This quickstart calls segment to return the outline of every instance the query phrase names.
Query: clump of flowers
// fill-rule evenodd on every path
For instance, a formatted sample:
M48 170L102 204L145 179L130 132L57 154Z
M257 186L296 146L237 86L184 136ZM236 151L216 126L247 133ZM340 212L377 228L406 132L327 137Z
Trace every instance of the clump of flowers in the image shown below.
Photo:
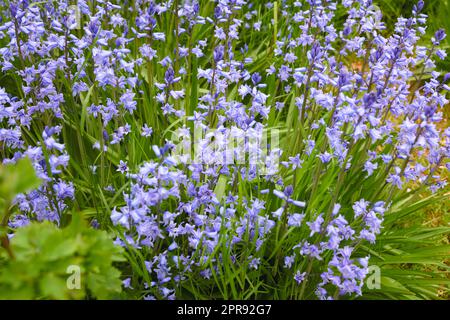
M439 47L447 34L438 29L428 44L424 41L427 16L422 13L424 2L419 0L408 18L398 18L391 35L387 32L381 11L369 0L245 1L137 0L125 5L120 1L78 1L77 7L63 1L0 1L0 76L6 82L0 82L0 145L3 164L28 156L43 183L39 189L16 197L17 213L8 221L12 231L35 219L62 223L72 207L96 212L92 227L108 229L129 256L129 266L123 269L124 288L137 298L168 299L192 297L237 298L240 292L254 292L247 297L271 298L270 288L278 288L281 298L334 299L362 294L371 256L360 247L376 245L386 215L402 194L424 191L441 192L448 186L444 175L449 168L450 129L441 125L450 76L436 72L436 59L444 59L447 53Z

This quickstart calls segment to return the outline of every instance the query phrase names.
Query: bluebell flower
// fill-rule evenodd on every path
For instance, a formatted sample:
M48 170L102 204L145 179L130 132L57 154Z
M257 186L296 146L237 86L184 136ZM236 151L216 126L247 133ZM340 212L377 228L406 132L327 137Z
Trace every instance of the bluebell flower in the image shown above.
M311 231L310 236L310 237L314 235L316 233L320 233L322 229L321 230L323 221L324 223L324 217L323 219L322 214L321 214L317 216L317 217L314 221L305 223L309 226L309 227Z
M126 162L121 160L120 161L117 171L123 174L123 173L128 172L128 166Z

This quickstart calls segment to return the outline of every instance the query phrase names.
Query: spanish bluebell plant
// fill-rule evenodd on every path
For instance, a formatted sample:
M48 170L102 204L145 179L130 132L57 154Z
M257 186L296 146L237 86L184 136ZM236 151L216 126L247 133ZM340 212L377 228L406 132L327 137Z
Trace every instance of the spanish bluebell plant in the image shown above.
M9 223L9 237L32 221L50 221L63 228L75 210L87 212L93 228L105 229L126 252L127 262L121 265L124 295L138 299L216 298L343 299L364 296L364 286L386 217L395 215L398 207L416 203L418 195L431 192L434 200L448 197L450 131L443 112L447 99L449 75L437 70L436 63L447 56L441 45L447 34L442 28L427 39L427 15L423 13L424 1L418 1L408 17L399 17L391 33L386 27L381 10L370 0L307 0L301 1L197 0L0 1L0 152L4 165L28 156L42 182L37 189L16 196Z

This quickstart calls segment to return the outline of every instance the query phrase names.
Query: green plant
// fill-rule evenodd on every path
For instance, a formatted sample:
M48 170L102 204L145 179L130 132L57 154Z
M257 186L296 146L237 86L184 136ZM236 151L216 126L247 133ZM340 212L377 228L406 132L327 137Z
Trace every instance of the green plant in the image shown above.
M26 226L17 230L10 241L7 234L7 223L12 212L11 203L16 195L30 190L37 187L40 183L28 158L24 158L15 164L0 166L0 195L2 211L2 243L4 250L0 251L0 299L77 299L90 297L102 299L114 296L121 291L120 273L112 264L116 262L123 261L122 248L114 245L107 232L90 228L83 219L82 213L72 213L70 225L62 230L50 222L33 222Z

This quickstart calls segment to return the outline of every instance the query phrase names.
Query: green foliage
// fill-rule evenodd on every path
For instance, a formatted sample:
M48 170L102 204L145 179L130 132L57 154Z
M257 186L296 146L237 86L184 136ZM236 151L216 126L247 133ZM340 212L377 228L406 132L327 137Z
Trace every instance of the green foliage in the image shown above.
M60 229L55 225L48 222L40 223L32 223L28 226L18 229L11 241L11 248L14 258L5 258L0 264L0 299L79 299L88 297L102 299L109 298L121 292L120 272L112 264L119 261L123 261L121 248L114 245L112 241L106 232L87 227L80 213L74 213L71 224L66 229ZM80 286L77 290L77 273L79 269Z
M449 209L447 195L440 196L430 196L423 199L410 199L409 203L399 202L387 216L384 223L384 232L378 237L376 246L371 248L363 246L361 249L371 255L371 264L380 267L381 281L381 287L377 290L366 289L363 296L364 299L392 299L396 300L447 299L450 292L450 266L445 263L450 255L450 226L446 225L432 227L424 226L428 219L423 216L424 210L434 204L442 204L439 209L442 215L447 215Z
M24 193L36 188L40 185L41 181L36 175L34 168L29 158L22 158L14 164L0 165L0 219L4 220L4 215L13 199L17 194Z

